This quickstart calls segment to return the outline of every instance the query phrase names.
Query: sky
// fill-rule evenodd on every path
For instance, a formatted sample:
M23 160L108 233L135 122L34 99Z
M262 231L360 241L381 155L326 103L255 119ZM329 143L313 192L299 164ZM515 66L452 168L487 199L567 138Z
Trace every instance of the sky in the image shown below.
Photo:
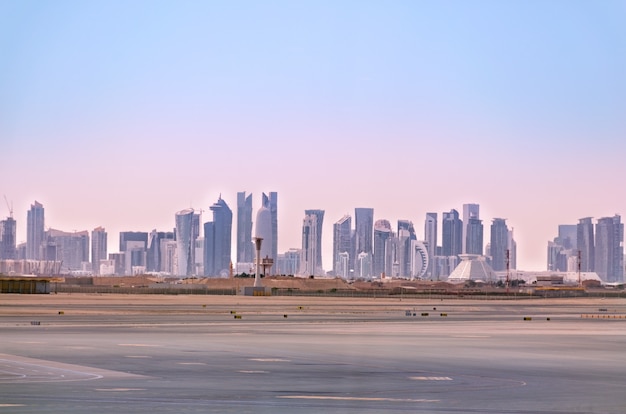
M45 206L46 226L67 231L107 228L110 252L117 252L119 231L172 230L175 212L190 207L203 211L203 222L212 220L209 208L220 195L235 212L237 191L252 193L255 211L261 204L261 192L278 191L278 252L301 246L301 227L305 209L324 209L323 267L332 269L332 224L358 207L374 207L375 219L412 219L419 238L423 238L425 212L461 211L464 203L480 203L486 244L492 218L506 218L517 240L518 269L544 270L547 242L556 236L558 224L576 224L579 218L626 214L624 183L626 146L626 1L533 0L515 1L347 1L130 1L0 0L0 190L13 206L19 242L26 240L26 212L36 199ZM0 218L10 215L8 205L0 203Z

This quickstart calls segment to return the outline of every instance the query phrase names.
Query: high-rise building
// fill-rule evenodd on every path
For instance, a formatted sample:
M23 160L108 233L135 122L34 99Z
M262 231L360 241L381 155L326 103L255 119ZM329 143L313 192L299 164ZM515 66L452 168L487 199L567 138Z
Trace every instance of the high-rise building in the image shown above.
M374 227L374 238L373 243L374 247L373 262L373 276L378 277L385 273L387 256L386 252L387 240L394 235L389 220L380 219L375 222Z
M300 268L301 250L293 248L283 254L279 254L275 267L276 267L275 273L281 275L294 275L299 274Z
M472 245L468 244L469 233L470 219L480 220L479 213L479 204L463 204L463 215L462 220L463 226L462 237L462 254L482 254L483 247L482 246L482 237L481 235L480 246L479 248L476 244ZM473 240L477 240L477 236L475 234L471 236ZM475 251L480 250L480 253L473 253L471 250ZM482 227L480 231L482 234Z
M120 253L124 253L124 272L120 273L123 275L132 275L137 273L141 269L146 269L147 255L148 232L119 232L120 239L119 246ZM118 274L118 264L116 261L116 274Z
M45 260L53 260L61 262L61 272L66 273L82 270L82 264L89 262L89 235L88 231L74 232L66 232L54 229L50 229L45 232L44 242L46 254Z
M107 233L103 227L98 227L92 230L91 237L91 255L92 271L94 275L100 275L100 262L103 260L107 260Z
M340 220L333 224L333 272L335 276L339 276L339 266L343 266L340 269L344 270L342 260L346 258L344 254L342 257L342 253L347 253L349 258L352 247L352 240L351 217L348 215L344 215ZM350 266L348 264L348 272Z
M372 255L373 251L373 224L374 208L355 208L355 259L359 257L360 253L366 253ZM371 271L371 266L367 268L361 268L363 269ZM365 276L367 277L373 276L370 274Z
M159 232L155 229L149 234L147 246L147 252L146 267L148 272L165 272L162 268L162 258L164 251L161 242L163 240L175 240L174 232Z
M4 259L13 260L17 259L16 232L16 221L11 216L0 222L0 259Z
M275 259L277 258L278 252L277 246L278 246L277 240L278 232L278 221L277 210L278 206L277 197L277 192L269 192L269 195L262 193L262 204L269 209L270 213L271 221L271 253L269 256Z
M577 225L559 225L558 228L558 243L562 245L566 249L577 250Z
M453 209L449 212L444 212L442 216L442 252L443 256L457 256L462 253L462 240L463 224L459 217L458 210Z
M318 209L310 209L305 211L305 216L315 216L316 227L315 238L316 268L319 272L315 275L323 275L322 252L322 232L324 216L325 211Z
M483 255L483 227L482 220L477 218L471 217L467 219L467 224L464 220L465 232L464 240L465 242L465 253L468 254Z
M398 256L403 260L399 264L399 273L401 277L410 277L411 269L411 242L417 239L415 229L412 221L403 219L399 219L397 225L399 242L398 247L402 250Z
M310 213L312 214L306 213L303 220L302 235L302 245L299 274L306 277L314 275L320 275L324 272L321 271L321 263L318 263L318 242L321 237L317 234L319 226L318 223L318 214ZM313 210L305 210L308 212L312 212ZM322 210L315 210L318 212Z
M498 218L493 218L491 226L490 246L491 262L491 266L494 271L501 271L506 270L506 259L507 251L509 248L509 231L506 223L506 219Z
M424 236L425 234L425 242L427 246L427 250L429 255L431 259L436 256L437 248L437 234L438 228L437 224L438 216L436 212L428 212L426 214Z
M195 259L194 255L195 251L194 224L194 218L195 214L193 209L186 209L175 213L175 225L177 249L176 254L176 259L177 263L176 270L176 275L181 276L191 276L193 273L195 265Z
M246 192L237 192L237 263L253 263L254 260L255 250L254 244L252 240L252 230L253 226L252 215L252 194L246 196Z
M624 273L623 266L624 255L623 246L624 231L620 216L616 215L612 217L605 217L597 219L595 238L595 271L603 282L610 283L622 282Z
M42 204L36 201L31 206L31 207L27 214L27 247L26 258L30 260L42 260L42 244L44 241L44 209Z
M580 271L585 272L591 272L595 271L595 255L594 232L592 217L580 218L577 227L577 246L580 253Z
M221 197L209 208L213 213L213 222L209 222L205 223L204 254L204 276L228 276L231 262L232 212L226 202Z

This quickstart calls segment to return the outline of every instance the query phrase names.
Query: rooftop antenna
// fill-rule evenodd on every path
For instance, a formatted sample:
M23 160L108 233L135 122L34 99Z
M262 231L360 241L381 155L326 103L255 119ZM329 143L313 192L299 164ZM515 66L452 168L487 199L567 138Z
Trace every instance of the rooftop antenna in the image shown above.
M12 201L10 205L5 194L4 197L4 198L10 213L10 218L13 219L13 208Z

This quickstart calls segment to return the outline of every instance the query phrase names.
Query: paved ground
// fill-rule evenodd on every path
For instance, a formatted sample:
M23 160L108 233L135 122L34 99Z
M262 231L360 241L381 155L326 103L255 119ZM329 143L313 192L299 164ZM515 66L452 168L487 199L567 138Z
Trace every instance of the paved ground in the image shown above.
M386 413L390 412L455 413L625 413L626 404L626 320L605 317L626 315L625 300L545 299L510 301L450 301L276 297L271 298L196 296L120 296L74 295L0 295L0 413L224 413ZM602 316L606 319L586 319L580 315Z

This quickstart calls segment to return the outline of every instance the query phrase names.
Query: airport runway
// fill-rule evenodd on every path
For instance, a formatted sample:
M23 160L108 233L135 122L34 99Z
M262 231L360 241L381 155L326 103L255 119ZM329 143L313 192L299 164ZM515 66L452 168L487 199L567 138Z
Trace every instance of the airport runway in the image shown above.
M9 413L355 413L626 413L626 319L610 318L626 314L626 301L576 299L499 301L350 299L281 297L260 298L195 296L101 296L73 295L0 295L0 414Z

